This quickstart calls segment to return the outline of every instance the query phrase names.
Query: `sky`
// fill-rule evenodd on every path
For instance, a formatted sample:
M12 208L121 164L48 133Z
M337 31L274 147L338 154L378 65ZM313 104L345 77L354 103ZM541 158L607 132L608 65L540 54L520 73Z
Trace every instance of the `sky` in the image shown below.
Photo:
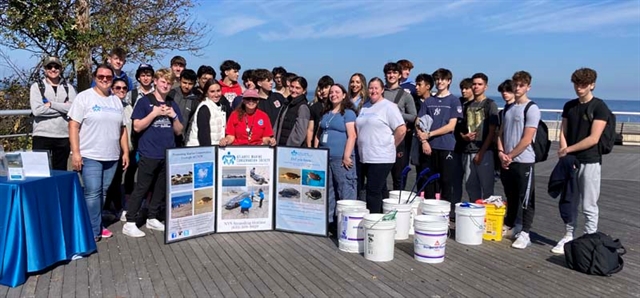
M413 62L412 78L421 73L431 73L438 68L447 68L453 72L452 92L459 95L458 82L479 71L489 76L489 94L498 94L496 86L519 70L527 70L533 77L530 97L570 98L575 96L570 79L572 72L581 67L591 67L599 73L595 95L604 98L640 101L640 1L574 1L570 0L534 1L475 1L465 0L443 1L416 1L408 0L386 1L350 0L268 1L223 0L219 1L200 1L192 13L195 20L206 25L205 39L212 40L199 56L170 51L162 61L167 67L172 56L179 54L187 59L187 67L196 70L201 64L212 65L217 71L222 60L231 59L241 63L242 69L283 67L307 78L312 93L319 77L326 74L345 85L352 73L361 72L369 79L375 76L383 77L384 63L405 59ZM133 72L136 66L131 63L124 70Z

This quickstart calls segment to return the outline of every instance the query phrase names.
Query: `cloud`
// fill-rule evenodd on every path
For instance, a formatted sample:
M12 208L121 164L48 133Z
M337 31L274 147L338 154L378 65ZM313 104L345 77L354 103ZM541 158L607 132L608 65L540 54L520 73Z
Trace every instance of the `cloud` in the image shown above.
M225 18L215 23L219 24L218 28L220 28L219 33L225 36L231 36L244 31L257 27L261 26L267 23L267 21L262 19L240 15L236 15L236 16Z

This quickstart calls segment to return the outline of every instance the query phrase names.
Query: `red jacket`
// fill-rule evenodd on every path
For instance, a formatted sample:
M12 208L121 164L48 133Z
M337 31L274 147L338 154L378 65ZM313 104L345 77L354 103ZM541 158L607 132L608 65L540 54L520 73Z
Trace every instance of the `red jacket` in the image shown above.
M222 79L219 82L221 86L221 92L223 97L226 98L229 103L233 102L233 101L237 96L241 96L243 91L242 92L242 88L236 81L236 83L230 86L225 84Z

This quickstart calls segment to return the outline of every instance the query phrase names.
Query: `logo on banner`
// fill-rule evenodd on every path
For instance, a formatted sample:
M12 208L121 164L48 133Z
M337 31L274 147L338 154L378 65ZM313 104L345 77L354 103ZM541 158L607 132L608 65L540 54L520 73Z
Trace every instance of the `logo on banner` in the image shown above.
M294 150L293 151L292 149L291 154L293 157L297 156L298 152Z
M226 165L231 165L235 164L236 157L234 156L236 155L232 155L231 152L227 152L227 154L222 157L223 164Z

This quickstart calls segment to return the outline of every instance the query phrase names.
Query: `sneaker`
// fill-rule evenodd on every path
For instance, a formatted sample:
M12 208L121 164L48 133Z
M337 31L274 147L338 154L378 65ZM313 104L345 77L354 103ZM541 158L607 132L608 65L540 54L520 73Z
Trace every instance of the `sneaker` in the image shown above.
M127 222L127 223L123 225L123 229L122 230L123 234L128 236L137 238L138 237L144 237L146 234L137 227L136 223L132 222Z
M531 245L530 236L529 238L529 233L522 231L524 232L520 232L516 237L516 240L513 242L512 247L518 249L524 249L529 246Z
M125 210L124 209L121 213L120 217L120 221L125 222L127 221L126 217L127 211Z
M153 219L147 219L146 224L146 228L160 231L164 231L165 229L165 225L156 219L155 218Z
M551 250L552 253L557 254L563 255L564 253L564 245L568 242L573 240L573 237L569 236L565 236L557 242L556 246L554 246Z
M519 232L521 231L522 227L521 225L517 224L516 225L516 226L511 228L505 225L503 225L502 232L502 237L506 239L514 239Z
M101 237L104 238L109 238L113 237L113 233L107 229L105 228L103 228L101 232Z

